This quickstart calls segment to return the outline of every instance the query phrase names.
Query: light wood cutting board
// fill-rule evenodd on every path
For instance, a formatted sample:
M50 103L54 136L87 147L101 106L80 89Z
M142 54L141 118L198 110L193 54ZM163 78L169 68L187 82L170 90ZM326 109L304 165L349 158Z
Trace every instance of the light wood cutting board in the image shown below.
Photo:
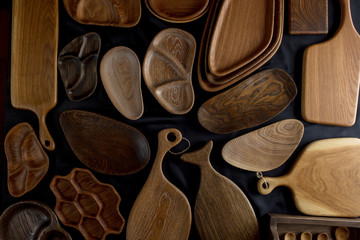
M58 38L58 0L34 0L30 1L26 0L13 0L12 5L12 33L11 56L11 104L16 108L30 110L36 114L40 122L39 129L39 137L42 144L47 150L55 150L55 144L47 128L45 119L48 111L56 105L57 101L57 60Z
M319 140L309 144L300 154L289 173L283 176L277 177L267 177L258 181L258 189L261 194L267 194L271 193L273 189L279 186L287 186L292 192L296 207L303 213L308 215L325 216L350 217L356 217L360 216L360 139L356 138L334 138L330 139ZM264 179L268 182L268 187L265 186Z
M310 46L305 50L303 60L302 100L302 115L306 121L323 124L342 126L351 126L355 123L357 110L360 75L360 37L353 25L350 8L350 0L339 0L341 7L341 23L335 35L328 41Z

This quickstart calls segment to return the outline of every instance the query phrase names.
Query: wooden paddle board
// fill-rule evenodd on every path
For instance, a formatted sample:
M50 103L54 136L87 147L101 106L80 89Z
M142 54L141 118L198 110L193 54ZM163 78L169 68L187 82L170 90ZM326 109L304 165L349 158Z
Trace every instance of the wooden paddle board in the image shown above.
M360 216L360 139L356 138L333 138L331 139L319 140L309 144L300 154L289 173L280 177L266 177L258 181L258 189L261 194L267 194L271 193L273 189L279 186L287 186L292 192L297 209L306 215L348 217L356 217Z
M303 61L302 100L302 116L307 121L316 123L343 126L351 126L355 123L357 110L360 76L360 37L353 25L350 7L350 0L340 0L341 10L341 20L339 28L334 37L325 42L308 47L304 52Z
M55 144L46 126L46 114L57 104L57 60L58 38L58 0L35 0L31 1L23 0L14 0L12 3L12 32L11 55L11 104L16 108L30 110L36 114L40 122L39 131L39 137L42 144L47 150L55 150Z

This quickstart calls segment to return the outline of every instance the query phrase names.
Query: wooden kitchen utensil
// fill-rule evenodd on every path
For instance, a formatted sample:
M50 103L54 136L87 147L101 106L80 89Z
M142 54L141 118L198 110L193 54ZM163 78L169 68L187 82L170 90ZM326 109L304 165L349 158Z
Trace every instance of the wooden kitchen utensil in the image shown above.
M115 47L108 51L101 60L100 71L102 81L105 89L111 101L118 111L130 120L134 120L138 119L142 116L144 109L141 87L141 68L139 60L135 52L126 47L120 46L119 47Z
M350 233L349 229L346 227L342 227L344 226L336 228L335 233L336 240L348 240Z
M341 10L341 21L338 29L333 38L325 42L308 47L305 51L303 57L302 104L302 115L306 121L323 124L343 126L351 126L355 123L357 110L360 78L360 37L353 25L351 15L350 4L350 0L340 0Z
M7 208L2 214L0 218L0 239L5 240L72 240L71 236L63 229L59 225L56 215L48 206L43 203L35 201L23 201L14 204Z
M70 146L78 158L87 166L93 170L106 174L115 175L122 175L134 173L140 170L146 166L150 158L150 147L144 135L138 130L126 124L98 114L79 110L69 110L64 112L60 116L60 123L66 138Z
M192 35L180 29L174 28L168 28L157 34L152 41L146 53L143 64L143 76L146 84L150 91L162 107L172 114L184 114L190 111L194 103L194 92L192 82L192 74L193 62L195 57L196 47L196 41Z
M210 155L213 145L212 141L209 141L203 148L194 152L183 154L180 158L187 162L199 165L201 172L200 184L194 209L194 215L196 227L200 235L201 239L207 239L211 240L218 239L244 239L251 240L259 239L259 234L257 218L250 203L245 195L238 186L231 181L214 170L210 163Z
M265 195L271 193L273 189L279 186L285 186L291 189L297 209L306 215L350 217L356 217L360 216L360 172L359 168L360 164L360 139L356 138L335 138L320 140L310 143L300 154L289 173L280 177L266 177L258 181L258 191Z
M46 114L57 104L57 69L56 65L57 61L58 35L58 0L51 0L47 1L39 0L30 1L24 0L14 0L12 3L12 27L11 60L11 103L13 107L21 109L31 110L36 114L39 120L39 137L40 141L45 148L50 151L55 149L55 144L46 126Z
M297 147L301 140L304 132L304 127L302 123L295 119L287 119L267 126L238 137L231 140L225 144L222 150L222 156L226 162L234 166L245 170L257 172L268 171L272 170L282 165L287 160Z
M8 178L8 189L10 194L15 197L19 197L30 191L38 185L38 184L43 178L47 172L49 167L49 160L48 156L39 142L33 129L30 124L23 122L13 127L7 134L4 143L5 152L7 160Z
M162 171L162 162L165 155L170 149L182 141L182 134L176 129L166 129L159 132L158 137L158 151L149 176L144 186L138 196L132 208L130 213L126 231L126 239L131 240L148 239L152 239L156 240L161 239L187 239L189 235L191 222L191 212L189 203L185 195L166 179Z
M257 126L271 119L285 109L295 97L297 93L297 89L295 83L287 73L279 69L270 69L261 72L246 79L236 86L210 99L203 103L198 111L198 119L200 123L204 128L213 133L222 134L235 132L244 129Z
M312 240L312 234L309 232L302 232L300 236L300 240Z
M284 236L284 240L296 240L296 235L292 232L287 232Z
M82 24L87 24L104 26L127 27L132 27L136 25L139 21L141 16L141 0L99 0L95 1L89 0L63 0L65 8L71 17L78 22Z
M174 0L170 1L166 0L145 0L146 5L150 12L151 12L157 17L163 20L170 22L181 23L193 21L203 16L208 8L209 2L211 0Z
M80 101L89 97L95 90L97 85L98 79L97 63L101 45L101 38L96 32L91 32L74 39L61 50L58 59L58 66L65 89L68 98L73 101Z
M288 0L289 12L289 34L328 34L328 0L315 0L317 1L309 0Z
M317 240L328 240L329 238L328 234L326 233L319 233L317 236Z
M217 76L224 76L242 67L260 55L269 45L273 36L275 5L275 0L254 0L250 1L244 0L224 0L219 11L210 42L208 57L208 66L211 73Z

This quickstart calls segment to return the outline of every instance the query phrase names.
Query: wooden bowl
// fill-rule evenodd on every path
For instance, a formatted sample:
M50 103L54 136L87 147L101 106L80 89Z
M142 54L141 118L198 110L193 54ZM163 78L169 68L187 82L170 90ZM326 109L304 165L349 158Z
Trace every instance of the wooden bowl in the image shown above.
M180 29L170 28L162 31L155 36L150 45L146 53L143 64L143 76L146 84L150 91L164 109L173 114L184 114L190 111L194 103L194 92L192 84L192 74L193 62L195 57L196 47L196 41L192 35Z
M142 116L144 109L141 87L141 70L140 63L136 54L129 48L120 46L113 48L106 53L102 59L100 69L101 78L105 89L111 101L118 111L130 120L134 120L138 119Z
M73 19L82 24L87 24L104 26L127 27L132 27L136 25L139 21L141 16L141 0L95 0L97 1L89 0L63 0L64 6L68 13Z
M64 47L61 51L58 58L58 67L68 98L72 101L80 101L89 97L95 91L97 84L97 63L101 45L101 41L100 37L97 33L91 32L76 38Z
M108 234L118 234L122 231L125 221L119 212L120 196L112 185L102 183L96 179L90 171L86 169L74 168L68 176L55 176L51 182L50 187L56 198L57 202L54 210L62 223L67 226L75 228L80 231L85 239L105 239Z
M15 197L19 197L30 191L38 185L38 184L47 173L49 166L49 159L38 139L31 125L25 122L23 122L13 127L7 134L4 143L5 152L7 160L8 176L8 189L10 194Z

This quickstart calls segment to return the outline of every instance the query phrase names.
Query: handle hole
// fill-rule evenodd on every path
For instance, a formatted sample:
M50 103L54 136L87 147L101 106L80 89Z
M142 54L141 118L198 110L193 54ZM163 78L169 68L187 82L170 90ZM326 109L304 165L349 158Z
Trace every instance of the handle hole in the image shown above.
M264 189L268 189L270 187L268 182L264 182L262 185L263 190Z
M177 135L176 137L175 133L172 132L168 134L167 137L168 141L173 142L175 142L177 138Z
M50 146L50 141L49 140L45 140L45 146L48 147Z

